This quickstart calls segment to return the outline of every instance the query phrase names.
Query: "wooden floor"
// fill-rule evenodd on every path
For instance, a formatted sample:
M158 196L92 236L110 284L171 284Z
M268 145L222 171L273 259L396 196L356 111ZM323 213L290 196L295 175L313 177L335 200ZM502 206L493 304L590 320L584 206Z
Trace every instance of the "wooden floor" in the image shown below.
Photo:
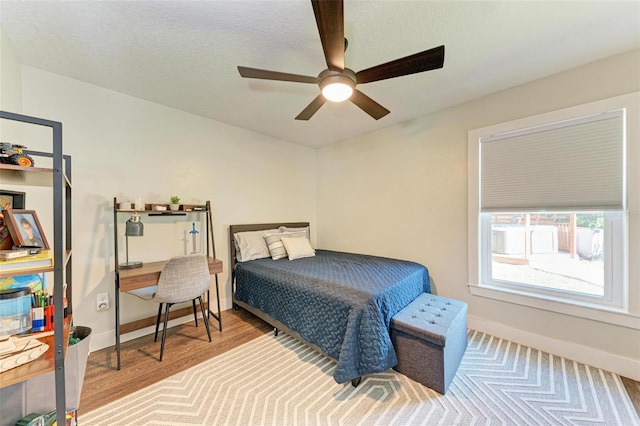
M623 377L622 376L622 380L627 391L632 401L637 412L640 414L640 382L636 381Z
M193 321L180 326L170 328L168 331L163 361L159 363L160 342L153 342L153 335L143 337L122 344L121 357L121 371L116 371L116 354L114 348L107 348L90 354L87 366L79 410L81 415L129 394L243 344L272 330L270 326L246 311L241 309L236 311L229 310L222 312L223 332L219 332L215 320L211 320L212 343L208 342L205 329L200 320L196 329ZM636 410L640 413L640 383L623 377L624 384L631 397Z
M163 357L163 361L159 363L160 343L160 335L157 343L153 341L153 335L145 336L122 344L121 353L121 371L116 370L116 352L114 348L108 348L91 353L88 359L79 409L80 414L89 412L129 394L198 364L243 344L272 330L269 325L243 309L235 311L229 310L222 312L223 333L218 331L217 323L213 318L210 323L212 342L208 341L203 323L199 320L197 329L193 321L168 329Z

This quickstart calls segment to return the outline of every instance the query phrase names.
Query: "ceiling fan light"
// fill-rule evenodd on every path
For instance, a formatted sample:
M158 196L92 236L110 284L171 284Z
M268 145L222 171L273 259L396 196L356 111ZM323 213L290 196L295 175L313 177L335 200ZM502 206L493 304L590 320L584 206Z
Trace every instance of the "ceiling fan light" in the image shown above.
M328 101L335 102L341 102L350 98L355 87L355 80L346 75L327 70L325 73L329 73L331 75L325 76L321 73L320 78L321 80L319 85L323 95Z
M339 83L332 83L327 85L322 89L322 93L324 97L328 100L332 102L341 102L346 100L350 98L353 92L353 88L347 84L337 82Z

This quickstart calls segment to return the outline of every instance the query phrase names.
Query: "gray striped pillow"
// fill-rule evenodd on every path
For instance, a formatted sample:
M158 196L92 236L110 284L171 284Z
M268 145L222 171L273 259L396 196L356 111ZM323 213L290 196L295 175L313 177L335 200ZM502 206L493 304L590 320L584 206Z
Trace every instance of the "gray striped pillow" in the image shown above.
M306 238L306 231L300 231L298 232L283 232L271 234L267 234L264 238L268 248L271 256L273 260L276 260L284 258L288 256L287 252L283 244L281 239L282 237L297 238Z

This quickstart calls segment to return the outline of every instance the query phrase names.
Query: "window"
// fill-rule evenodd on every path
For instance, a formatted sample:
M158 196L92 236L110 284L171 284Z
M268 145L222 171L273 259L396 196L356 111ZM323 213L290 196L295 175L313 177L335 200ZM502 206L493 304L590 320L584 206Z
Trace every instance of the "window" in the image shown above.
M628 237L626 146L627 105L633 95L626 95L621 97L476 130L469 132L469 267L470 287L473 294L589 317L587 311L594 310L624 313L629 310L627 273ZM566 311L567 304L578 308Z
M530 292L540 296L591 305L619 308L624 308L623 291L623 280L621 264L615 260L623 258L624 226L624 215L622 211L572 212L552 213L529 212L507 213L481 213L481 241L488 250L482 252L481 272L482 283L507 290Z

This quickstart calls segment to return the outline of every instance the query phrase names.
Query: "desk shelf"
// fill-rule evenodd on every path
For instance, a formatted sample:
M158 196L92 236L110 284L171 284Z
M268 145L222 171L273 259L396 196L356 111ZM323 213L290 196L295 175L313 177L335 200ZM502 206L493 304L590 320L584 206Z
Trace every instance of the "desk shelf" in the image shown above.
M120 293L136 290L153 286L157 284L161 272L168 259L154 262L145 262L141 267L124 269L120 267L118 256L118 215L123 214L145 214L149 216L175 217L179 221L179 217L194 214L204 214L206 219L206 254L208 258L210 275L214 275L217 305L217 314L211 311L210 296L208 290L206 300L208 320L212 317L217 320L220 332L222 329L218 278L217 274L222 272L222 261L216 259L211 206L209 200L204 204L181 204L179 211L170 211L167 204L146 203L144 209L120 209L118 199L114 198L113 203L114 226L115 274L115 303L117 370L121 368L120 349L120 338L122 330L120 319ZM155 209L156 205L166 207L167 211L159 211Z
M208 213L211 207L207 204L180 204L178 211L171 211L169 208L169 204L163 203L146 203L144 209L137 209L133 208L129 209L114 208L117 213L128 213L151 214L183 215L186 213ZM156 206L162 207L166 210L159 210L155 209Z

